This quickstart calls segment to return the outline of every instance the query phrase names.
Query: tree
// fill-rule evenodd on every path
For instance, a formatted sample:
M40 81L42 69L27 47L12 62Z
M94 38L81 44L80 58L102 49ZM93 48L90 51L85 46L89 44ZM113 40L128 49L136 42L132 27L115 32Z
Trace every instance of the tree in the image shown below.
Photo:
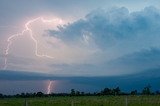
M130 94L133 95L137 95L137 90L134 90L133 92L132 90Z
M20 96L24 98L25 97L25 93L21 93L21 95Z
M156 93L158 96L160 93L160 91L157 90Z
M36 96L41 97L45 95L41 92L37 92Z
M0 98L3 98L3 94L0 93Z
M101 94L104 95L111 95L112 91L112 90L108 88L103 88L105 89L101 91Z
M76 91L76 93L75 93L78 97L80 95L80 91Z
M83 92L81 92L82 97L85 93Z
M71 94L72 96L75 95L75 90L73 89L71 89Z
M31 97L33 95L30 93L26 93L25 96L27 97Z
M119 87L118 87L114 89L115 95L119 95L121 91Z
M145 89L142 90L142 94L145 95L150 95L151 93L151 86L149 85L143 88Z

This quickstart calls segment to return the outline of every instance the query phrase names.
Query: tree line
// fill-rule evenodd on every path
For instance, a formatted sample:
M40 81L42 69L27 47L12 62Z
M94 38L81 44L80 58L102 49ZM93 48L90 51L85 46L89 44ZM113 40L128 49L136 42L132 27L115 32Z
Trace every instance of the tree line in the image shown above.
M45 97L60 96L95 96L110 95L116 96L119 95L160 95L160 91L153 92L151 89L151 87L152 86L148 85L146 87L145 86L141 92L139 92L136 90L131 91L128 93L129 92L125 92L121 91L120 87L112 88L107 88L107 87L102 90L98 92L89 93L83 92L77 91L79 90L71 89L70 93L57 93L45 94L41 92L31 93L24 93L13 95L4 95L0 93L0 98L9 98L13 97L20 98L38 97Z

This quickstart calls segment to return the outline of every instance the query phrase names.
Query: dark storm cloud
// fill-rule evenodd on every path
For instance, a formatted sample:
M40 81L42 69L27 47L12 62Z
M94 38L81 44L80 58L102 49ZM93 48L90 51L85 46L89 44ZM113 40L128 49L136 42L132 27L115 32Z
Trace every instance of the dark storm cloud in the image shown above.
M156 69L159 69L160 67L159 61L160 59L160 49L152 48L148 50L142 50L142 51L127 55L121 57L114 60L104 62L97 65L89 64L53 64L52 67L55 68L59 69L60 70L55 70L55 74L60 71L65 75L62 76L72 76L76 75L77 76L81 76L81 73L85 73L86 74L82 76L117 76L121 75L130 74L139 73ZM74 72L74 75L71 73Z
M147 7L143 10L138 12L133 12L129 13L128 9L123 7L121 8L115 8L108 11L107 12L101 9L96 10L90 13L83 19L78 20L73 23L70 23L64 26L59 27L59 31L51 31L51 36L55 36L61 39L65 42L70 43L76 41L76 42L80 40L83 36L83 32L86 31L91 33L90 37L91 37L98 46L104 48L114 45L114 43L119 42L122 40L127 39L135 38L139 36L143 36L145 41L147 37L152 35L153 37L157 35L159 33L160 23L160 11L157 9L153 7Z
M115 70L115 72L119 70L127 70L127 72L132 73L137 73L145 71L148 71L154 69L160 68L159 59L160 61L160 49L154 48L152 48L148 50L142 50L142 51L127 55L123 56L119 58L103 64L105 67L105 64L107 64L106 69Z
M159 49L160 45L159 42L160 36L159 32L160 26L160 10L154 7L146 7L141 11L133 12L129 12L127 8L121 7L123 8L114 8L107 11L100 9L94 11L85 16L85 18L76 21L63 26L60 26L58 31L50 31L50 35L58 38L65 42L65 43L70 45L74 45L78 42L83 43L82 41L84 32L89 32L89 38L93 40L88 44L93 47L93 41L95 45L96 43L96 47L102 49L102 54L96 53L94 57L93 61L104 60L94 65L88 65L87 68L85 64L77 65L63 65L59 67L63 73L71 72L76 69L77 74L83 70L85 73L89 73L95 75L118 75L134 73L140 72L148 69L157 68L158 64L159 57ZM98 55L104 58L94 58ZM53 65L54 68L58 66ZM107 59L110 58L110 60Z

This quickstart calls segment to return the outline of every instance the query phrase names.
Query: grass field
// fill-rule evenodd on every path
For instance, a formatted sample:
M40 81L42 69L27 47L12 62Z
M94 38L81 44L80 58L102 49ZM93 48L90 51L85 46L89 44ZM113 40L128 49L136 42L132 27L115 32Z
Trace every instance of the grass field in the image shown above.
M34 98L28 98L26 99L28 106L160 106L160 96L87 96L71 97L67 96L69 97L52 97ZM23 98L7 98L3 99L0 99L0 106L25 106L25 99Z

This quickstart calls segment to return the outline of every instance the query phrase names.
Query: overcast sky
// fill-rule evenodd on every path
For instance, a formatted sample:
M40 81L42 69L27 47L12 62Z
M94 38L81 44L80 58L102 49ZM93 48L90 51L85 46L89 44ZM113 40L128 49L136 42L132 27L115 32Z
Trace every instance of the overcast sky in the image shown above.
M33 1L25 0L1 0L0 3L0 69L3 70L5 63L5 57L8 61L6 70L10 70L36 72L47 73L60 76L101 76L120 75L137 73L151 69L159 68L160 50L160 10L158 5L160 1L156 0L133 0L135 1L127 0L77 0L31 0ZM9 53L6 57L5 52L8 43L7 38L18 33L21 33L25 28L25 23L38 17L42 17L46 20L52 20L56 19L56 21L44 23L40 18L30 23L28 27L32 30L33 36L37 41L37 50L39 55L46 54L55 58L36 57L35 53L35 43L33 39L32 40L28 31L17 37L11 39L12 44L9 47Z

